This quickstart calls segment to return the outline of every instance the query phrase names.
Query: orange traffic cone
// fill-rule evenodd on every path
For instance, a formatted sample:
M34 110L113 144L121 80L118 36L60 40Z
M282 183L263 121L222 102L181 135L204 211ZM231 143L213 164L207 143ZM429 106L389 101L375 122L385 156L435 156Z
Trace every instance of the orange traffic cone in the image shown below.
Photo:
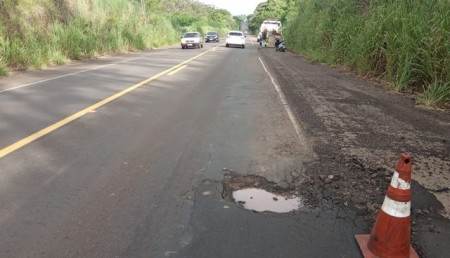
M370 235L355 235L356 239L365 258L379 257L386 258L412 258L419 257L410 244L410 219L411 197L411 191L410 187L411 181L411 172L412 164L411 155L402 153L397 164L396 171L393 176L382 206Z

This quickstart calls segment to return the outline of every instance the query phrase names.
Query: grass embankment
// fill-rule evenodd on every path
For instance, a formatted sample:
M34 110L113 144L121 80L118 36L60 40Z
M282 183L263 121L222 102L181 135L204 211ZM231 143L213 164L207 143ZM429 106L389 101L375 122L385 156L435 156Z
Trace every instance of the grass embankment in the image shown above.
M446 0L400 0L396 1L386 0L331 0L327 1L317 0L299 0L297 12L290 16L284 31L285 40L290 49L307 55L312 59L322 61L332 65L344 65L361 74L386 78L393 89L402 92L421 92L417 100L418 104L437 106L448 105L450 101L450 2Z
M163 46L178 42L182 32L189 30L223 30L234 22L230 14L217 9L217 13L223 13L216 21L210 21L204 16L211 13L212 7L196 2L184 0L177 0L178 5L185 7L179 10L173 7L169 10L165 9L170 3L163 4L159 1L101 0L62 0L58 1L48 0L2 0L0 4L0 76L6 76L9 70L34 68L38 69L49 64L62 65L69 59L76 60L91 58L96 56ZM193 17L193 13L203 12L202 16L179 23L182 16ZM149 7L145 4L156 3ZM188 6L191 13L185 11Z
M1 7L0 40L0 75L6 75L8 69L26 69L30 67L39 68L47 64L63 64L68 59L78 60L93 57L100 54L117 53L132 50L156 47L166 44L176 42L178 34L172 26L169 20L159 15L151 15L142 12L137 4L124 0L74 1L59 1L36 0L23 0L16 3L7 0Z

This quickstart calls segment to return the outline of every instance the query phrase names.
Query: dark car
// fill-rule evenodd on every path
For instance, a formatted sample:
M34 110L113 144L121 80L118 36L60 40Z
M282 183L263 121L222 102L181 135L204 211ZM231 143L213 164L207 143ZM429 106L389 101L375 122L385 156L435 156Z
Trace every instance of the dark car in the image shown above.
M217 32L207 32L205 36L205 42L219 42L219 36Z

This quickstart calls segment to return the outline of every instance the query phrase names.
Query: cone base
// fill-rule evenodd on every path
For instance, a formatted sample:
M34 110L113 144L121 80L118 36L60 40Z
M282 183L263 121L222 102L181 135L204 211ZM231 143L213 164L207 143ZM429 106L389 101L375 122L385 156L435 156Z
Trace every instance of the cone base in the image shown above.
M370 237L370 235L368 234L366 235L355 235L355 237L357 241L364 258L377 258L380 257L376 255L371 252L368 248L368 244ZM419 258L418 254L417 253L413 248L414 247L410 246L410 253L409 258Z

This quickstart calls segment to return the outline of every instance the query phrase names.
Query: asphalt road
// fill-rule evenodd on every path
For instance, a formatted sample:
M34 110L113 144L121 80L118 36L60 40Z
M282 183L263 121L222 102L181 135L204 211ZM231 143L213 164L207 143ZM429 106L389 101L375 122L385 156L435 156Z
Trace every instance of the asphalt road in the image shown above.
M232 170L242 174L257 174L284 185L293 170L301 171L303 163L311 158L311 148L302 143L275 88L260 61L256 47L249 43L246 49L226 48L219 44L206 44L204 49L181 50L177 47L167 49L107 58L11 76L0 81L1 176L0 185L0 253L5 257L296 257L300 255L333 254L338 250L344 255L357 256L351 228L334 219L334 214L305 210L296 215L254 213L221 198L221 182L225 171ZM348 239L342 239L343 232L348 233ZM134 85L137 89L123 93Z
M277 189L294 190L303 194L313 193L303 189L308 165L318 160L317 150L304 123L298 120L301 109L291 109L282 91L283 85L279 86L282 57L270 62L269 52L263 52L249 40L245 49L224 47L221 43L207 43L203 49L183 49L177 47L100 59L14 75L0 80L0 256L5 257L361 257L354 234L367 232L371 222L358 214L358 210L325 199L318 205L308 204L296 212L281 214L268 212L258 213L244 209L222 194L226 175L260 176L277 185Z

